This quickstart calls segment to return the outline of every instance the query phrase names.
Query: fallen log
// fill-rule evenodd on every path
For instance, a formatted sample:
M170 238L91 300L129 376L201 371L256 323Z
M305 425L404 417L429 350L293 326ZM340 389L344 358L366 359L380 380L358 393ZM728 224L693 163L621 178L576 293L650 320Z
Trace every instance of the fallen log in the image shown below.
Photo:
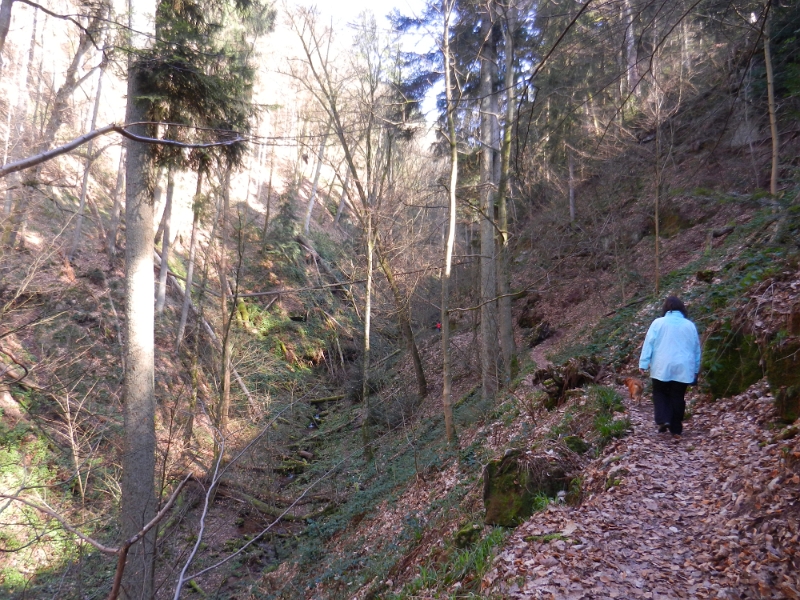
M337 395L320 398L312 399L311 398L308 402L313 405L320 404L331 401L337 401L345 398L345 394L340 394L342 395Z
M220 494L227 495L247 503L258 511L269 516L292 522L300 522L315 519L323 516L329 513L335 508L335 504L331 502L321 509L304 515L294 515L279 507L271 505L238 490L219 490Z

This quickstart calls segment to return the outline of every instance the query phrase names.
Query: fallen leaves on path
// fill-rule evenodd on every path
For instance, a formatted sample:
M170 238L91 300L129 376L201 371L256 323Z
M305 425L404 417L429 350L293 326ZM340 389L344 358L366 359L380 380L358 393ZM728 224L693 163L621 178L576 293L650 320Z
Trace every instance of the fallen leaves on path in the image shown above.
M770 424L775 420L773 401L763 382L737 397L697 406L679 442L655 431L649 402L628 407L636 432L614 444L585 473L584 489L589 494L580 507L553 505L515 530L482 582L483 592L508 598L800 598L800 474L800 439L781 440Z

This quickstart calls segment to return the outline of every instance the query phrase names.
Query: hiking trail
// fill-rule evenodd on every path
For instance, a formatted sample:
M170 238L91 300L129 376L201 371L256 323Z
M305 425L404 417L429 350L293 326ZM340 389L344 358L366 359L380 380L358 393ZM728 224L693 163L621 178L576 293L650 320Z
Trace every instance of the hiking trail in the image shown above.
M625 400L634 433L613 443L585 470L584 499L579 507L555 503L516 529L482 581L483 592L509 598L800 598L800 544L797 539L800 516L800 443L796 430L790 439L777 439L769 426L775 419L773 400L764 381L737 397L694 405L694 414L685 422L684 435L676 442L669 433L658 434L654 425L649 390L639 404Z

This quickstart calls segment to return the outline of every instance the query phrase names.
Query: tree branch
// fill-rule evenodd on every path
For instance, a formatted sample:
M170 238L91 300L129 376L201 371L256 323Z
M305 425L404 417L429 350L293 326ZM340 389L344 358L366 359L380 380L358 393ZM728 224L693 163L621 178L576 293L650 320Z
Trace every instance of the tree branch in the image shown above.
M117 133L128 139L142 143L170 146L184 148L206 148L230 145L245 141L238 132L226 130L216 130L222 133L235 136L229 139L206 143L195 144L166 139L153 138L130 133L126 128L142 123L132 123L124 125L118 125L112 123L78 137L64 145L12 163L7 164L0 168L0 180L12 173L36 166L55 157L68 152L100 136L113 132Z

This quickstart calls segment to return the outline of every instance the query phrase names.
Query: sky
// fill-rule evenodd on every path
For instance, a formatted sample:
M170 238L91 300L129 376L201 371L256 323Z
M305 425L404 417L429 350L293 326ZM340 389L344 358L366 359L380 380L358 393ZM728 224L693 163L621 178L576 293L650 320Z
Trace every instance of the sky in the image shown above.
M416 15L421 13L427 0L317 0L315 4L320 12L342 23L354 22L360 13L365 10L372 11L375 16L379 27L389 27L387 15L396 9L402 14L409 15ZM435 121L437 116L436 95L441 91L441 86L437 86L423 101L421 108L429 123ZM431 41L410 36L404 42L404 50L428 51L430 49Z
M426 1L422 0L318 0L316 4L320 11L345 21L353 20L362 10L371 10L378 18L378 22L395 8L404 14L415 14L420 12Z

